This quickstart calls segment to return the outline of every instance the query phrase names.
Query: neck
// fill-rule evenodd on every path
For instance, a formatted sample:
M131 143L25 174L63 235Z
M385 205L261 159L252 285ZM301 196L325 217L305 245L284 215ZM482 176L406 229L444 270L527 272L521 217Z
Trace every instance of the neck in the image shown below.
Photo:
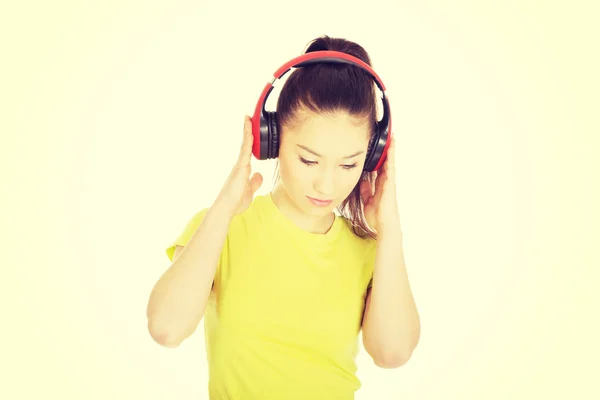
M296 205L289 197L280 180L272 191L271 194L273 201L283 215L299 227L311 233L323 234L329 231L335 219L335 214L332 212L325 216L313 216L306 213L296 206Z

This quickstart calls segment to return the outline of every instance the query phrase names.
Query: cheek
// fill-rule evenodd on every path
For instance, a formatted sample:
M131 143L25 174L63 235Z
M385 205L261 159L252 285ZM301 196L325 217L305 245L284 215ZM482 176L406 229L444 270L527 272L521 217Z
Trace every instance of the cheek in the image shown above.
M340 182L343 182L344 187L347 192L350 192L356 185L358 183L361 176L361 169L357 167L357 168L350 171L344 171L343 178L340 179Z
M302 186L302 185L307 183L310 178L310 173L309 168L304 167L299 161L286 159L280 159L279 172L282 181L286 187L291 188Z

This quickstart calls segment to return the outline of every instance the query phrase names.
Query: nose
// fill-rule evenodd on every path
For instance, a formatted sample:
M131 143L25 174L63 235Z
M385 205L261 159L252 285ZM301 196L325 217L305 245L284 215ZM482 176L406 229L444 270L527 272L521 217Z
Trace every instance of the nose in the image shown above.
M314 190L321 196L325 199L330 199L334 192L335 174L332 168L325 168L317 172L317 177L314 182Z

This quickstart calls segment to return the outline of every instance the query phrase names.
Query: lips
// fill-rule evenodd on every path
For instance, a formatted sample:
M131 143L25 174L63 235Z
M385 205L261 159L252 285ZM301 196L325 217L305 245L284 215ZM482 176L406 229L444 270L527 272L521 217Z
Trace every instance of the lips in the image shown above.
M328 200L318 199L307 196L308 199L314 204L318 206L325 206L330 204L333 200Z

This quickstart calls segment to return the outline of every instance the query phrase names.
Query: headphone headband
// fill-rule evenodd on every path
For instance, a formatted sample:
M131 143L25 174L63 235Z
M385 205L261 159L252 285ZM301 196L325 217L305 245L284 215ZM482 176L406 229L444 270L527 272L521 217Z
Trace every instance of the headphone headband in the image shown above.
M273 79L271 82L282 77L292 68L301 67L312 64L323 63L344 63L357 66L368 72L374 79L380 90L385 94L386 88L379 76L368 64L358 58L346 53L335 51L315 51L298 56L289 61L276 70L273 75Z
M376 131L370 143L369 149L365 163L365 170L370 171L379 169L385 160L390 143L388 136L391 137L391 120L389 104L386 92L386 88L378 74L365 62L349 54L337 51L324 50L306 53L292 59L281 66L273 73L273 77L265 86L256 105L252 119L252 128L254 137L253 148L253 154L258 159L265 159L274 158L278 155L279 139L276 124L276 112L267 112L265 107L268 96L273 89L275 81L281 78L291 69L319 63L343 63L359 67L371 75L377 86L382 93L383 109L383 115L382 120L378 122Z

